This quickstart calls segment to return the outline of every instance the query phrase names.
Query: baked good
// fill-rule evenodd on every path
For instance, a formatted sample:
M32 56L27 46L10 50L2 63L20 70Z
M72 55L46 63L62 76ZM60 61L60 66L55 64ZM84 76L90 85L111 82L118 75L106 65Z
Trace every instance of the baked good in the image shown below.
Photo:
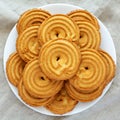
M54 81L50 79L42 72L38 62L38 61L37 57L36 59L34 59L27 63L24 69L23 76L23 83L26 89L29 93L31 96L39 98L47 98L53 96L57 93L58 93L60 89L61 89L63 85L63 81L55 81L54 79Z
M64 114L70 111L75 107L78 102L78 101L75 100L70 97L67 93L64 87L63 87L59 93L58 93L53 101L54 102L50 102L52 103L46 105L46 108L56 114Z
M99 24L97 20L91 13L86 10L78 9L80 10L75 10L70 12L69 14L68 12L68 16L71 18L77 23L80 21L86 21L92 23L99 31L100 27Z
M17 51L22 59L26 62L27 62L37 57L38 57L39 51L41 46L40 45L38 41L37 34L38 30L38 26L32 26L28 28L21 33L18 37L16 43L16 47Z
M25 64L26 63L22 60L17 52L15 52L11 54L8 59L6 65L6 71L8 79L14 86L17 86L19 82L22 75Z
M38 36L40 44L42 45L48 41L50 40L57 39L61 38L66 39L70 41L77 42L79 38L79 29L75 22L70 18L66 15L60 14L55 14L57 15L53 15L47 19L47 20L42 23L38 31Z
M67 40L63 39L59 39L57 40L51 40L45 43L41 48L41 50L39 56L39 64L41 68L41 69L48 78L55 80L66 80L72 77L76 74L77 70L78 70L81 59L81 56L80 51L76 44L73 43Z
M102 94L104 87L105 84L104 83L102 84L97 88L93 91L85 93L84 91L80 91L73 86L73 85L68 82L65 84L65 86L66 90L69 96L73 97L72 98L81 102L88 102L94 100L100 96Z
M81 63L79 69L77 73L74 77L69 80L70 83L77 89L82 92L82 91L86 92L90 92L95 90L104 82L106 75L106 65L103 60L103 59L97 50L93 49L86 49L81 51Z
M99 52L102 56L104 61L105 61L107 70L106 72L106 76L105 80L106 82L105 86L110 82L115 75L116 67L114 61L110 55L105 51L101 49L100 48Z
M31 96L26 90L22 80L22 78L20 82L19 81L18 89L18 93L22 100L26 103L31 106L42 106L46 105L50 103L55 99L54 96L46 98L39 98Z
M76 44L79 45L81 49L93 48L94 49L99 49L101 41L100 33L99 30L96 29L96 28L92 23L84 21L78 21L77 24L79 28L80 33L79 42Z
M79 81L79 77L78 79L76 78L75 80L77 81L72 80L67 82L65 85L67 93L74 99L75 99L82 102L88 102L93 100L99 97L102 93L107 84L111 81L115 74L115 64L113 60L110 55L106 52L103 50L101 49L97 51L102 59L105 64L106 71L105 74L106 72L104 80L101 84L98 84L97 82L96 87L97 85L96 89L92 89L91 91L89 90L84 90L80 88L80 86L82 83L80 85ZM81 74L84 73L86 74L86 78L90 75L85 73L85 72L86 70L82 69L81 68L81 72L79 70L79 74L83 77L84 77L84 74ZM90 58L85 62L88 64L89 62L87 61L91 59L95 64L95 60ZM100 62L96 64L98 64L101 66L96 67L97 69L101 68L99 67L102 66ZM86 61L84 60L86 59L83 59L83 54L81 50L82 60ZM97 76L98 79L100 74L101 76L101 72L99 72ZM95 70L96 71L93 73L95 77L97 71ZM83 62L84 61L81 61L81 65L79 66L82 66ZM87 66L87 69L88 70L91 68ZM103 77L100 77L100 81L102 78ZM93 84L93 83L92 81L91 83L88 83L91 84L92 83ZM96 66L92 67L92 68L96 68L94 67ZM89 73L91 71L88 71L88 72ZM97 79L94 80L97 81ZM86 85L87 85L87 84L83 84ZM87 78L86 80L88 80Z
M35 8L33 9L31 9L26 11L21 15L19 19L16 27L18 32L18 34L20 34L27 28L31 26L40 26L42 22L46 19L52 15L48 12L44 10Z

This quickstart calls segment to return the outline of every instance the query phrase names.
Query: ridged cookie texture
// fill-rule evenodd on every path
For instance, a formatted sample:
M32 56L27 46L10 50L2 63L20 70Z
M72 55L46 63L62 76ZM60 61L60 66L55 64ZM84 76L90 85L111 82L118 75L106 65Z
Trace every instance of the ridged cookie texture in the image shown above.
M18 34L20 34L27 28L31 26L40 26L42 22L46 19L52 15L48 12L44 10L35 8L33 9L31 9L26 11L21 15L19 19L16 27L18 32Z
M79 67L81 59L81 56L80 51L76 44L74 44L71 42L67 40L61 39L57 39L59 40L51 40L44 44L41 48L41 50L39 56L39 64L41 68L41 69L48 78L55 80L66 80L74 76L76 73Z

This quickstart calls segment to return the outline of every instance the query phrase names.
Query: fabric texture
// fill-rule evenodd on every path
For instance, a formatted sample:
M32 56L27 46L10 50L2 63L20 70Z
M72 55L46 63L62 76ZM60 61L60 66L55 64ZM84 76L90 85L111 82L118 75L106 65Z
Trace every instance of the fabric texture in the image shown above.
M120 46L119 48L120 42L120 12L120 0L56 0L44 0L0 0L0 120L52 120L89 120L120 120ZM32 8L40 7L40 6L48 4L52 4L50 3L67 3L79 6L85 9L86 9L96 15L104 24L108 29L113 39L115 45L117 57L117 66L116 75L112 84L109 90L105 96L96 104L92 107L85 111L71 116L61 117L54 117L41 114L36 112L32 110L27 107L17 99L11 90L5 78L4 72L3 69L3 57L4 47L8 36L10 31L17 21L21 13L26 10Z

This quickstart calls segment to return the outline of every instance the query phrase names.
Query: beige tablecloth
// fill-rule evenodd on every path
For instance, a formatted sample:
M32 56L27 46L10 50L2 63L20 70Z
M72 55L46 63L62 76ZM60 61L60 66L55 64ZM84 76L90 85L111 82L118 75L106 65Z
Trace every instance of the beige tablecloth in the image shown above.
M84 120L120 120L120 0L0 0L0 120ZM32 110L28 108L18 100L12 92L8 85L7 81L6 81L3 69L3 53L6 40L10 31L16 22L20 14L24 11L28 9L38 7L44 5L49 4L52 3L69 3L75 5L77 5L86 9L95 14L105 25L108 29L112 36L115 45L117 56L117 69L116 76L113 83L111 87L105 96L95 105L89 109L81 113L76 114L71 116L61 117L53 117L45 115L35 112Z

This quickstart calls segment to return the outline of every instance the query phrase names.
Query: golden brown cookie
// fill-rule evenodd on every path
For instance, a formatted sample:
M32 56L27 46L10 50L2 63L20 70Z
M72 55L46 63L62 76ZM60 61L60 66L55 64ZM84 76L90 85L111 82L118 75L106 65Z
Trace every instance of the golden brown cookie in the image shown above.
M77 24L79 28L80 34L79 42L78 45L79 45L81 49L85 49L89 48L98 49L100 47L101 39L99 31L98 31L94 25L89 22L82 21L78 21Z
M77 89L80 91L89 92L93 91L99 87L104 81L106 76L106 64L105 64L103 59L99 52L97 50L91 49L85 49L87 50L82 50L81 53L81 63L79 69L77 73L74 77L69 80L70 84L71 84Z
M54 102L52 102L46 106L46 108L56 114L64 114L70 111L72 111L78 102L70 97L67 93L64 87L63 87L61 91L57 94L55 99L52 101Z
M50 103L55 99L54 96L47 98L39 98L31 96L26 90L23 84L23 81L21 80L18 86L18 93L21 98L23 101L31 106L42 106L46 105Z
M106 83L105 86L110 82L115 75L116 67L114 62L111 56L105 51L101 49L100 51L99 49L99 52L102 56L105 61L106 65L106 70L107 68L106 74L106 78L105 79Z
M41 49L39 57L39 63L42 70L47 77L54 80L66 80L72 77L76 74L77 70L78 70L81 59L80 51L76 44L73 43L69 41L62 39L58 39L60 40L51 40L44 44L41 48Z
M17 24L17 27L16 27L19 34L21 33L27 28L31 26L40 26L42 22L46 19L52 15L50 13L46 11L41 9L38 9L34 8L36 9L31 9L24 12L20 17Z
M73 19L76 23L79 23L80 21L84 21L92 23L98 30L100 29L99 24L97 20L91 13L86 10L82 10L78 9L80 10L75 10L70 12L69 14L68 12L68 16Z
M40 65L39 67L38 59L35 59L31 61L27 63L27 64L24 69L23 76L23 83L26 89L29 93L31 95L38 98L47 98L53 96L57 93L58 93L60 89L61 89L63 85L63 81L57 81L49 79L41 70Z
M70 18L66 15L60 14L55 14L57 15L53 15L47 19L47 20L42 23L38 31L38 36L40 44L42 45L48 41L51 40L61 38L66 39L70 41L77 42L79 38L79 29L75 22Z
M95 90L91 92L87 93L82 92L78 90L68 82L65 84L65 86L66 90L69 96L70 96L74 99L82 102L88 102L93 100L97 98L102 94L104 86L104 84L100 84L102 85Z
M15 52L11 54L8 59L6 65L6 71L8 79L14 86L17 86L19 82L22 75L23 70L25 65L25 63L20 57L17 52Z
M37 34L38 30L38 26L32 26L30 27L25 30L19 35L17 39L16 46L17 51L21 57L25 62L27 62L33 59L34 58L38 57L39 52L40 48L40 45L38 41Z

